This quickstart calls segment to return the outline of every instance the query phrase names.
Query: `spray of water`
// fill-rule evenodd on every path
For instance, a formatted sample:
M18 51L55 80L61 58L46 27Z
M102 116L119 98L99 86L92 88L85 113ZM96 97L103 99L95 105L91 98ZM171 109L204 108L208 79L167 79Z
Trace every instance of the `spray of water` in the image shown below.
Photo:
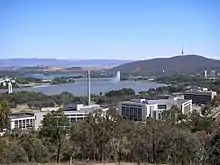
M119 82L121 78L120 77L120 71L118 71L115 78L114 77L113 82Z

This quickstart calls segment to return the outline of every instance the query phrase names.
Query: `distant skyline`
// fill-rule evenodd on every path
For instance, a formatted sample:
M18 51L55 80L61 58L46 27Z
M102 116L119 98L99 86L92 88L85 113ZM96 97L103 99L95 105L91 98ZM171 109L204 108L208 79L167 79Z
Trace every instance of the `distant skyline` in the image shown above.
M126 59L139 60L160 57L169 57L181 54L183 43L183 48L184 54L195 54L211 58L220 59L220 0L19 0L0 0L0 58L46 58L69 59Z

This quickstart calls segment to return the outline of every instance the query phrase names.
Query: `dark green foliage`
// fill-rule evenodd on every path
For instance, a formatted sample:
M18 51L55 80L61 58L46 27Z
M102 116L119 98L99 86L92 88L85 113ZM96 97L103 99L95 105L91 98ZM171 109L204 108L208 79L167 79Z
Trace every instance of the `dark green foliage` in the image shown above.
M17 79L16 77L16 82L19 84L23 84L36 83L42 83L42 79L35 78L29 77L18 77Z
M52 85L66 84L69 83L75 83L75 82L72 78L66 77L62 77L58 78L54 78L50 83Z
M42 124L42 126L39 133L39 136L42 138L55 146L57 151L56 161L59 162L60 160L60 153L61 155L63 145L66 139L66 136L69 130L70 124L69 126L69 121L68 119L61 110L47 114L44 118Z
M6 153L6 154L4 162L18 163L21 162L28 162L28 155L22 147L23 146L19 145L16 141L12 143L8 149Z
M26 104L31 108L36 108L38 109L42 107L52 107L56 105L63 105L75 103L83 103L86 99L82 97L78 97L74 96L70 93L66 92L64 92L59 95L55 95L49 96L42 93L30 92L23 91L21 92L17 92L10 94L0 94L0 101L3 100L5 100L9 102L11 107L16 107L16 105L21 104Z
M28 157L28 161L33 162L31 161L35 161L41 163L47 162L49 157L49 153L48 149L45 145L44 146L42 141L36 137L32 135L27 135L20 138L19 143L25 151Z
M215 121L208 117L202 117L195 112L189 115L183 115L178 107L174 106L169 110L167 110L162 121L147 118L145 121L137 122L122 119L119 115L116 109L111 109L105 112L98 110L88 116L85 121L81 121L70 125L68 118L64 114L61 110L47 114L42 122L42 126L38 132L31 130L24 132L20 130L13 130L12 133L7 133L2 137L0 137L0 163L36 162L42 163L52 161L67 161L72 157L76 160L84 161L87 160L102 162L120 162L152 163L157 164L161 163L175 165L179 164L186 165L190 164L195 165L205 163L210 164L219 164L220 139L219 128L215 126ZM60 96L52 96L59 98L63 102L76 99L70 94L64 93ZM157 90L150 89L147 93L152 95L156 92L160 92L165 89L161 88Z
M9 108L7 102L3 101L1 102L0 100L0 132L4 129L8 128L9 120L10 109Z
M126 95L130 96L135 95L135 91L133 89L129 88L123 88L119 90L113 90L106 93L105 96L110 97L115 97L126 96Z
M216 133L211 140L209 149L208 162L209 163L212 165L219 165L220 163L220 128Z

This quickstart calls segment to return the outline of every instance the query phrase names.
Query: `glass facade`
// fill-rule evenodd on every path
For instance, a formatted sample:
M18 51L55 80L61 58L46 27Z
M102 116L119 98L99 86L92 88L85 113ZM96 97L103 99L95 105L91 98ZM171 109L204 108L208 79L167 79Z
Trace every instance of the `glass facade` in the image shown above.
M15 120L14 123L14 127L17 128L23 128L21 129L30 128L34 128L35 124L35 122L34 118L32 119L23 119Z
M210 93L209 95L207 94L201 95L203 94L197 94L199 95L193 94L189 94L185 93L184 96L185 100L186 99L192 100L192 103L195 104L201 105L202 104L207 104L212 100L212 96Z
M78 121L84 120L87 116L87 114L66 114L66 115L68 118L70 122L70 123L74 123Z
M166 100L159 101L154 103L148 104L136 102L122 102L119 108L120 113L124 119L127 119L136 121L140 121L147 117L149 117L160 120L163 120L163 111L169 110L171 107L171 105L176 105L181 108L184 108L184 113L190 112L192 107L192 105L191 101L187 100L189 101L182 100L178 103L177 101L171 100L170 101Z
M124 119L127 119L137 121L141 121L142 119L142 106L139 106L122 104L122 115Z
M184 108L184 113L190 113L191 109L191 104L187 104L189 105L186 105L182 108Z
M167 109L167 105L158 105L158 109Z

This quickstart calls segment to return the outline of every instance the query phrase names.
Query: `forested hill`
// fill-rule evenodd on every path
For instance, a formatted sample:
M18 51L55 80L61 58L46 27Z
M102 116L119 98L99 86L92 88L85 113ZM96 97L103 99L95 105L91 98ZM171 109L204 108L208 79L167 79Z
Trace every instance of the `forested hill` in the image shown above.
M187 72L195 72L205 70L210 70L214 69L219 70L220 68L220 60L209 59L201 56L195 55L187 55L183 56L177 56L169 58L157 58L148 60L138 61L127 63L113 68L112 70L118 70L122 72L142 71L145 71L153 73L158 72L162 72L163 70L166 72L174 71Z

